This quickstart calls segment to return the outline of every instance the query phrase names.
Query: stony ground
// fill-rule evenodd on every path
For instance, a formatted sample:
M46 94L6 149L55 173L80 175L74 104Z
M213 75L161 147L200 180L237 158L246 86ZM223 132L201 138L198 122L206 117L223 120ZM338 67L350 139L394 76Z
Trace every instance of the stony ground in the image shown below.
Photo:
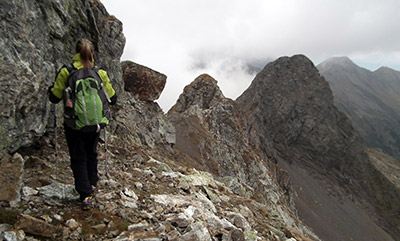
M24 170L21 180L20 201L7 203L3 201L0 211L0 232L4 240L155 240L312 240L302 235L303 231L287 226L279 213L271 207L236 195L224 184L214 179L211 174L179 165L170 156L142 147L123 148L116 137L109 136L108 151L106 156L104 141L99 144L99 171L100 179L95 197L95 208L88 211L81 210L73 184L72 172L69 167L68 155L62 133L58 133L58 152L55 156L53 132L39 140L35 146L25 149L14 155L15 160L17 155L24 160Z

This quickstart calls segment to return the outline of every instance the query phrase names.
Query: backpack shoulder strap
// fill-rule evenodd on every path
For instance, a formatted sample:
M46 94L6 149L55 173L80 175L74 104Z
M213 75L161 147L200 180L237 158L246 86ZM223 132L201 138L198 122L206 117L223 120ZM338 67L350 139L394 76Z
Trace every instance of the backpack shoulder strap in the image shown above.
M96 74L98 78L96 79L98 79L100 94L100 98L106 102L111 103L111 101L103 85L103 81L99 73L100 70L102 69L97 66L92 67L92 68Z
M74 73L77 69L78 70L72 63L70 64L64 64L63 68L64 67L67 68L67 69L69 73L67 80L67 87L69 87L73 89L75 88L74 83L72 83L72 78L71 78L73 71Z
M98 66L94 66L90 69L93 70L95 73L97 78L96 78L99 84L99 86L103 87L101 86L103 85L102 82L103 82L101 77L99 73L100 68Z
M67 69L70 75L72 71L77 70L75 66L71 63L72 64L64 64L63 67L67 68Z

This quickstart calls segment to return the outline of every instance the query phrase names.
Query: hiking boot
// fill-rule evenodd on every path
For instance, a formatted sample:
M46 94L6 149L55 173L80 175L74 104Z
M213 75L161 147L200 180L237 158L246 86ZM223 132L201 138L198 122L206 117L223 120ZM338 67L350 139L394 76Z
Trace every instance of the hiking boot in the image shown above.
M91 186L92 196L94 196L96 194L97 190L96 186L92 185Z
M83 210L88 210L92 208L93 208L94 204L93 197L91 196L86 197L83 201L82 200L81 206Z

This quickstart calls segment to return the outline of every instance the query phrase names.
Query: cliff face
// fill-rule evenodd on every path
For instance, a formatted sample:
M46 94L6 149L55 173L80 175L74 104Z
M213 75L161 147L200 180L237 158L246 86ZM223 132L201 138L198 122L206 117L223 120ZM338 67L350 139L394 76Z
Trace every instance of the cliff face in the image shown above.
M0 6L0 17L1 21L0 38L0 52L2 57L0 61L1 82L3 86L0 91L0 133L2 137L0 141L0 152L15 152L19 147L31 144L34 137L41 136L45 131L48 124L53 122L50 118L50 104L47 100L47 88L55 78L56 71L64 64L70 63L77 39L85 37L93 41L97 53L95 57L96 64L108 71L116 89L121 90L123 86L121 75L119 59L122 54L125 42L121 22L108 14L104 6L97 1L81 1L77 0L55 1L42 1L1 1Z
M393 223L398 223L398 218L394 218L389 213L396 213L397 209L392 201L400 192L376 170L370 163L360 139L354 130L349 119L334 106L332 93L328 84L309 59L303 56L299 55L291 57L283 57L269 64L257 75L249 88L237 99L237 103L247 112L252 120L249 130L253 138L253 145L258 146L266 153L276 153L272 158L283 168L288 171L299 193L297 203L300 210L300 216L309 220L308 224L315 228L316 232L322 239L335 240L345 237L351 237L362 240L378 240L381 235L349 234L346 227L358 227L362 229L377 220L392 234L400 232ZM370 214L374 217L365 224L364 211L350 213L343 210L357 209L350 199L356 200L367 209L375 209ZM336 233L329 232L329 227L324 227L312 213L318 213L320 217L338 225L343 226L343 230ZM326 206L322 210L311 203L318 202ZM375 187L390 186L386 191L381 191ZM342 204L338 203L333 197L340 197ZM343 220L353 220L347 224Z

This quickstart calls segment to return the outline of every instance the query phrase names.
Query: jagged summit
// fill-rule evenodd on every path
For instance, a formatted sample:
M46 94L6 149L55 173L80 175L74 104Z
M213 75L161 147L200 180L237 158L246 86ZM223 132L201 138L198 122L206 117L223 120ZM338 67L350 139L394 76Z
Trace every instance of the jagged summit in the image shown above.
M202 109L207 109L211 106L225 98L217 83L217 82L214 78L207 74L202 74L196 78L193 82L185 87L183 92L180 96L176 103L169 112L182 112L186 110L190 106L194 105L198 105Z
M281 151L282 155L289 157L292 161L311 162L317 165L322 165L328 170L334 168L343 172L348 170L347 165L351 164L348 160L362 160L362 147L354 132L350 122L344 115L337 110L333 103L333 96L328 84L309 59L302 55L298 55L291 57L283 57L267 65L255 78L250 86L236 101L256 120L251 128L257 129L258 136L261 146L272 146ZM305 157L303 153L310 149L314 150ZM348 152L350 145L352 151ZM267 145L261 145L265 141Z

